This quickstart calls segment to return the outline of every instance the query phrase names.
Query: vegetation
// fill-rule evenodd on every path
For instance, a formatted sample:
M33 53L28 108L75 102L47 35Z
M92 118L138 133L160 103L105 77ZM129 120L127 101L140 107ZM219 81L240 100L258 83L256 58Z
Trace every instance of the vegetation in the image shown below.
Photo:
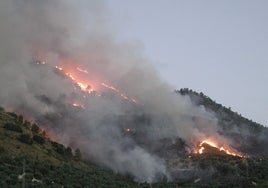
M135 183L130 176L123 177L105 168L84 160L79 148L75 149L50 140L45 137L46 133L41 131L37 124L33 124L27 121L20 115L13 113L8 113L3 110L0 113L0 183L1 187L22 187L23 182L23 178L19 179L17 178L24 173L25 187L102 187L113 188L124 187L147 188L152 187L156 188L165 187L173 188L180 187L268 187L268 158L241 158L237 157L212 154L187 156L179 163L190 164L194 164L196 168L206 172L215 171L209 178L195 176L186 180L174 180L174 182L161 182L152 184L144 183Z
M267 146L268 140L268 127L265 127L262 125L246 118L245 118L238 113L232 111L230 107L226 107L214 101L207 96L202 93L203 92L198 93L187 88L182 89L174 91L181 95L185 96L189 96L192 101L197 105L202 106L208 111L212 112L218 120L219 128L219 133L230 140L231 140L235 143L238 150L253 156L263 157L268 156L268 150Z
M4 123L4 128L8 130L17 132L22 133L22 129L19 125L12 123L6 123L5 125Z
M36 143L41 144L41 145L45 143L45 138L43 136L35 134L33 137L33 139Z
M231 107L226 107L216 102L201 92L199 93L187 88L183 88L179 90L175 90L176 93L183 95L188 95L197 105L201 105L203 106L210 111L218 113L218 112L222 112L220 115L223 115L223 113L225 114L224 117L231 121L240 125L242 124L251 126L252 128L256 130L260 130L264 128L264 126L260 124L248 119L244 117L240 114L231 110ZM223 119L219 116L217 116L221 119Z
M33 141L30 135L31 134L24 133L25 134L20 134L20 137L19 135L18 140L22 142L23 143L25 143L30 145L34 142Z
M39 132L39 127L35 124L33 124L31 128L31 131L34 133L38 134Z
M21 187L23 182L18 179L18 176L23 174L23 163L25 166L25 187L90 187L137 187L138 184L132 181L130 177L123 177L113 173L109 170L86 161L82 161L82 157L79 147L74 151L70 148L56 142L49 140L44 137L44 131L40 133L40 127L36 124L32 124L27 121L22 121L22 116L2 111L0 113L0 187ZM35 179L38 181L33 181Z

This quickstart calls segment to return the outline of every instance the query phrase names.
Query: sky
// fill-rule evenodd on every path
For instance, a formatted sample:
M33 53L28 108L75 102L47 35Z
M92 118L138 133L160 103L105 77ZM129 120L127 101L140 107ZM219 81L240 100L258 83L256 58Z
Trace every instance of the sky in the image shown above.
M268 75L268 1L228 0L223 1L213 0L196 1L188 0L137 0L133 1L115 0L107 0L107 7L111 14L110 23L115 29L119 40L126 40L140 44L144 50L144 52L154 65L162 78L172 85L176 89L185 88L190 88L198 92L202 92L217 102L226 106L248 118L264 125L268 127L268 87L267 87Z

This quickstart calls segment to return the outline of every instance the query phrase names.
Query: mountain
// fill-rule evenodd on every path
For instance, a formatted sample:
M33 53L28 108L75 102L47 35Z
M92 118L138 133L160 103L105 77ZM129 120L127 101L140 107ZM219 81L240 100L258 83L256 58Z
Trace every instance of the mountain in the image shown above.
M238 149L238 150L251 156L258 157L268 157L268 149L267 145L268 141L268 128L260 124L246 118L242 116L238 113L233 111L229 108L217 103L207 96L202 93L198 93L192 90L187 88L182 88L184 89L176 90L175 92L182 95L189 96L192 101L198 106L202 106L208 111L214 114L218 121L220 128L219 133L230 140L231 140L235 143L234 148Z
M249 156L243 157L229 155L208 144L202 144L205 152L201 154L195 153L188 153L185 149L186 143L179 139L177 141L164 139L156 143L143 143L142 138L143 132L138 132L139 128L134 132L126 132L131 137L139 141L139 145L146 147L152 152L157 154L162 157L172 159L168 161L170 169L174 169L171 173L174 178L170 182L166 179L159 179L159 183L138 183L133 181L131 176L124 176L116 174L102 165L85 159L82 151L77 148L70 148L51 140L41 126L30 122L20 115L0 109L0 181L1 187L20 187L24 185L28 187L127 187L263 187L268 186L268 169L267 148L264 143L268 143L267 138L267 128L245 118L231 111L230 109L218 104L202 93L198 93L188 89L182 89L175 92L181 95L188 96L197 106L202 106L215 115L221 128L218 133L231 140L238 143L234 148ZM142 126L144 122L150 124L150 118L145 114L133 117L120 117L120 123L132 121L138 126Z

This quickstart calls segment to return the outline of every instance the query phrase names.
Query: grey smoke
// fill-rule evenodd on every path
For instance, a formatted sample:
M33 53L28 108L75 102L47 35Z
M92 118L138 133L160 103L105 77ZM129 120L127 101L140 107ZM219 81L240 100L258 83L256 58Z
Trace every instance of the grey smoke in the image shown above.
M211 136L217 136L222 139L217 133L217 121L214 116L203 108L195 106L188 97L174 94L172 88L160 78L137 44L117 41L114 33L108 23L109 22L104 1L83 1L79 3L69 0L8 0L0 2L0 89L0 104L6 108L22 113L33 119L58 135L59 141L67 145L78 147L83 151L85 156L109 167L116 172L133 176L136 181L143 182L152 182L164 177L170 178L167 162L159 153L158 145L164 138L174 142L180 138L191 148L200 139ZM103 91L103 96L99 97L93 94L89 95L86 99L82 99L79 92L74 91L72 84L65 78L57 74L52 68L60 63L74 68L77 64L90 70L90 79L107 81L133 97L134 97L144 105L134 105L120 99L111 93ZM63 102L66 98L73 98L83 100L86 110L72 108ZM37 57L47 62L47 66L37 66L33 64ZM130 133L124 132L126 128L132 129ZM66 58L71 61L61 61Z

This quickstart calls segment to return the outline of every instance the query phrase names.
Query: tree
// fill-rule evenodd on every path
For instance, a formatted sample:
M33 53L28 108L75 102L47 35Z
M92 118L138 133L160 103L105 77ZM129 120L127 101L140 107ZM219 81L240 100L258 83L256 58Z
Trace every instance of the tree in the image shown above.
M73 156L72 149L68 146L65 151L65 156L68 158L72 158Z
M19 125L11 123L6 123L4 126L4 128L8 130L22 133L23 131L21 127Z
M33 124L31 128L31 131L34 133L38 134L39 133L39 129L41 129L35 124Z
M32 144L32 139L30 135L28 134L22 134L18 137L18 141L19 140L24 143L28 144Z
M41 134L45 139L46 136L46 131L44 129Z
M39 135L34 135L33 138L33 140L39 144L41 144L41 145L45 143L45 138Z
M51 141L51 143L53 146L56 152L62 155L64 154L65 150L65 149L64 145L60 144L56 142Z
M18 122L19 124L23 124L23 117L24 116L20 115L18 117Z
M24 123L22 124L25 128L30 129L31 123L28 121L24 121Z

